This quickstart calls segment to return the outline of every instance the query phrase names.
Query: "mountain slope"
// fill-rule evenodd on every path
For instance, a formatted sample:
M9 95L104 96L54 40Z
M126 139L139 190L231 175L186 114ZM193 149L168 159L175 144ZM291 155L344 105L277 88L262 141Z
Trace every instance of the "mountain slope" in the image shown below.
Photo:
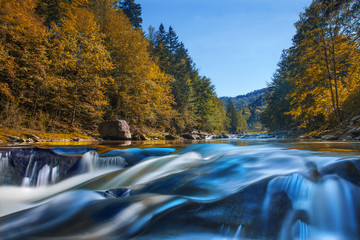
M265 95L267 88L257 90L253 91L244 95L240 95L235 97L222 97L220 98L223 102L225 106L229 106L228 105L231 100L237 111L244 116L245 116L249 130L250 131L264 131L263 127L260 122L260 113L264 110L266 106Z

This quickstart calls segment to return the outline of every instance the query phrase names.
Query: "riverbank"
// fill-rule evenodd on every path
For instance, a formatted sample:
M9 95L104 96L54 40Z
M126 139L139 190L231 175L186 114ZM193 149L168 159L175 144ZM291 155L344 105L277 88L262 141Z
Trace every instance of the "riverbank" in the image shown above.
M283 130L275 131L268 134L273 135L282 135L288 139L304 139L313 140L336 141L360 141L360 116L356 116L349 120L335 126L325 126L321 128L311 131L305 132L307 131L302 131L298 128L294 128L289 130Z
M75 131L68 133L53 133L31 130L33 129L22 128L16 129L12 129L4 127L0 127L0 142L21 143L26 143L49 142L60 142L65 141L63 142L78 141L97 141L96 135L92 133L88 133L80 131Z
M46 142L78 142L85 141L100 142L105 140L101 138L99 133L95 132L85 131L79 130L66 133L55 133L38 131L26 128L12 129L4 127L0 127L0 143L39 143ZM141 141L152 140L192 140L215 139L219 139L230 138L226 133L218 134L211 134L202 132L194 131L188 133L178 134L162 133L151 129L147 129L141 134L138 129L131 131L132 136L131 140Z

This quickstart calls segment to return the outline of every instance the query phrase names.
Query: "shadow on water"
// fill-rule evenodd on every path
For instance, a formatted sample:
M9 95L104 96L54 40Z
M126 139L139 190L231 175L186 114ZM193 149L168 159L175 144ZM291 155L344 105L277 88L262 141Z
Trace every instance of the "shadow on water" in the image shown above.
M359 239L360 206L356 203L360 196L360 144L344 142L296 141L265 139L216 139L218 140L79 143L75 145L49 144L18 146L5 146L0 149L0 239L194 239Z

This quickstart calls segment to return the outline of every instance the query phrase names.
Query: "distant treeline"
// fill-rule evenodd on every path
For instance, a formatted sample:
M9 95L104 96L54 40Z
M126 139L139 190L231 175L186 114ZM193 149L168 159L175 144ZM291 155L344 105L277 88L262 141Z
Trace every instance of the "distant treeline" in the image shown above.
M230 118L231 120L230 125L236 125L231 128L236 130L235 132L241 133L250 132L261 132L265 130L260 121L260 117L266 106L265 95L267 88L257 90L253 91L244 95L239 95L235 97L221 97L220 99L224 102L225 106L229 106L228 109L232 108L231 104L235 108L236 114L236 119ZM230 113L229 109L227 113Z
M267 98L268 105L262 116L262 122L268 129L273 130L297 128L306 132L318 130L323 130L346 124L353 116L360 115L360 10L360 0L314 0L308 8L300 15L300 19L295 25L297 31L293 39L293 46L283 52L278 68L268 89Z
M195 129L210 132L219 132L229 129L230 120L223 104L217 97L213 86L209 78L200 75L187 50L171 26L167 31L162 24L158 29L150 27L148 35L144 33L141 26L141 6L132 0L119 1L105 0L0 0L0 123L4 126L13 128L22 127L47 131L65 131L73 129L95 130L101 120L120 119L127 120L133 128L148 129L178 133Z

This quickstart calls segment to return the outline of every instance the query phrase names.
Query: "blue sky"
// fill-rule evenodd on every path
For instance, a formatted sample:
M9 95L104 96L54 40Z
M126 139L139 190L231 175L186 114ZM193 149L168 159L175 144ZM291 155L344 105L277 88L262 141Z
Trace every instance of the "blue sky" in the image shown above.
M304 8L310 5L312 0L188 0L136 0L135 2L140 3L142 8L143 28L146 32L150 24L157 28L162 22L166 28L172 25L180 40L184 43L201 74L210 78L215 86L218 96L235 96L248 93L254 90L266 87L266 83L271 81L272 76L276 69L282 50L291 46L291 40L295 32L294 24L298 19L299 13L303 12Z

